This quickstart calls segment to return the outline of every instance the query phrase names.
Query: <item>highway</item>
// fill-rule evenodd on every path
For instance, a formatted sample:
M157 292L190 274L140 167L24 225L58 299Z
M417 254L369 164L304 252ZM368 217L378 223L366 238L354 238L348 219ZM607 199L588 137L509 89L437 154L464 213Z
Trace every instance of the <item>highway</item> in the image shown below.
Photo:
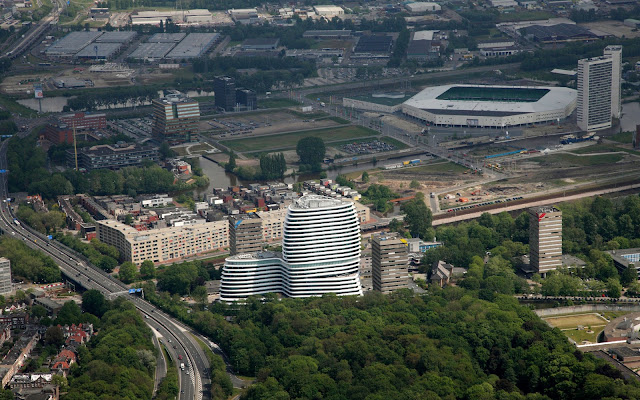
M26 49L40 39L45 32L53 25L57 24L60 13L64 8L66 4L63 0L54 0L52 3L53 7L50 13L32 26L32 27L6 54L7 57L14 59L21 55Z
M128 287L108 274L90 264L87 259L83 256L57 242L48 240L45 236L20 223L14 223L15 216L9 202L3 201L8 197L7 183L8 177L6 172L1 177L0 196L3 200L0 204L0 228L7 234L24 241L29 247L43 252L52 258L59 266L63 274L67 276L70 280L87 289L97 289L109 298L122 295L127 296L144 316L146 323L162 335L162 339L176 364L183 361L186 367L184 372L180 372L181 377L180 384L181 392L178 399L185 400L199 400L209 397L209 391L205 390L210 384L209 362L204 351L196 341L194 337L199 335L192 333L190 329L142 299L128 294ZM4 140L0 146L0 169L7 169L6 153L8 140ZM203 342L213 344L203 337L199 337ZM182 355L183 360L178 360L178 355Z

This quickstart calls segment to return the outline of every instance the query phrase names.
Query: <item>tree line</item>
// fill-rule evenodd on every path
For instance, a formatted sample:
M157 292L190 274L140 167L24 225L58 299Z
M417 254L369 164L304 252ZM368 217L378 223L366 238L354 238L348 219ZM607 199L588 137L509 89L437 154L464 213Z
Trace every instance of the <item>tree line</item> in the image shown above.
M11 261L11 267L12 277L15 279L23 278L29 281L37 283L46 283L59 282L61 279L61 274L57 265L53 259L43 253L30 248L20 240L11 237L6 234L0 237L0 254Z

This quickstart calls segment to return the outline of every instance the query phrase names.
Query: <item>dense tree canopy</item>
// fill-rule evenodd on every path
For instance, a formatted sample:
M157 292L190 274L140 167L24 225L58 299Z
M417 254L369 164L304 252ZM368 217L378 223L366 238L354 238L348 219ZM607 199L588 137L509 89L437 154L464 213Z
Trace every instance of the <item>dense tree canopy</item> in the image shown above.
M104 314L101 320L101 328L97 336L88 343L88 349L80 348L78 360L79 368L73 370L73 374L69 380L70 389L66 399L71 400L116 399L129 400L151 399L153 388L153 376L156 364L154 347L151 338L152 334L133 305L122 298L118 298L114 302L112 309Z
M326 148L322 138L309 136L299 140L296 149L297 154L300 160L300 164L308 166L312 171L319 171L321 167L320 166L325 156Z
M32 249L25 245L22 241L3 235L0 239L0 254L11 261L11 269L13 278L24 278L32 282L43 283L59 282L61 278L60 270L52 258L38 251Z

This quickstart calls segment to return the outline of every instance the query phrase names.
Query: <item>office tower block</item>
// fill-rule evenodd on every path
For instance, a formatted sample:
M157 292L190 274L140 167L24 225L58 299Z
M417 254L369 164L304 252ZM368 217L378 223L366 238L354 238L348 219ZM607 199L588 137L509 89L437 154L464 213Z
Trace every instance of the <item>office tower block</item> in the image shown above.
M372 237L372 278L373 290L379 291L384 294L388 294L395 290L407 288L409 283L408 266L408 248L405 240L400 238L397 234L383 234Z
M12 291L10 260L4 257L0 257L0 294L6 294Z
M199 122L200 114L199 103L177 91L172 91L164 97L152 101L153 115L152 135L160 141L167 141L171 144L177 144L187 142L196 141L199 128Z
M225 76L214 77L214 95L215 104L216 108L221 109L225 111L233 111L236 105L236 98L235 81L233 78Z
M611 104L612 116L619 119L621 115L621 85L622 63L622 46L618 45L608 45L604 51L604 56L612 59L612 73L611 75L612 79Z
M529 235L530 257L530 266L538 273L544 276L549 271L554 270L562 265L562 212L555 207L547 206L542 207L534 207L529 209L530 220Z
M236 101L237 105L243 109L248 110L253 110L257 109L257 95L255 91L250 89L238 88L240 89L236 89Z
M578 60L578 72L577 87L578 91L577 108L577 123L579 128L584 131L590 131L606 129L612 127L612 80L613 58L609 57L597 57L595 58Z
M290 297L303 297L320 296L327 293L334 293L338 295L362 295L359 273L360 255L360 229L354 203L317 195L304 195L288 207L283 234L282 253L264 252L249 254L240 254L227 258L223 268L219 299L226 302L240 301L250 296L274 292Z
M264 241L262 227L262 220L258 218L251 218L247 216L239 216L229 218L229 231L230 255L232 255L257 252L262 250Z

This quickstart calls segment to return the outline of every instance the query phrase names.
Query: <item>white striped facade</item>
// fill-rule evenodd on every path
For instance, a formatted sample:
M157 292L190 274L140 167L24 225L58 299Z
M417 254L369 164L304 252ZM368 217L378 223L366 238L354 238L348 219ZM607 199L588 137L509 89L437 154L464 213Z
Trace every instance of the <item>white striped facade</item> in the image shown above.
M249 296L275 292L291 297L303 297L320 296L327 293L334 293L338 295L362 295L358 269L360 261L360 229L355 208L353 203L316 195L305 195L289 206L284 226L282 254L266 252L251 254L244 254L227 258L223 269L220 293L222 301L230 302L244 299Z

